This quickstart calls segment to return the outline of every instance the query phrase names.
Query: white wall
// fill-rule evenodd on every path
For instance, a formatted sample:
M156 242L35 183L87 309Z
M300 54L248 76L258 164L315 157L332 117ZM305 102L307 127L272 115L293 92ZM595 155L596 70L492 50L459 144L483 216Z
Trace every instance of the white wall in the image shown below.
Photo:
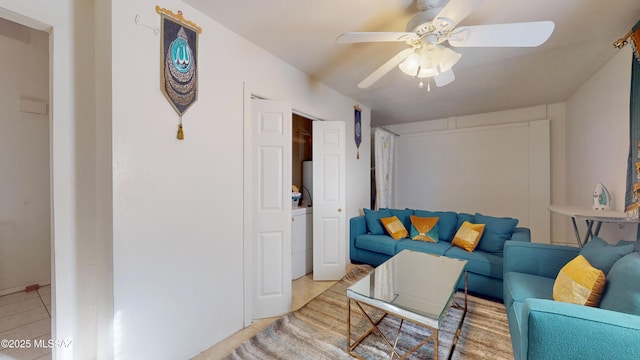
M320 119L345 121L353 138L353 101L314 81L304 74L218 24L181 1L166 1L161 6L173 11L182 10L185 17L203 28L198 45L199 99L183 116L185 141L175 140L178 117L159 90L159 36L132 21L136 14L141 14L146 24L159 24L161 18L147 1L138 0L113 3L113 79L113 217L114 296L116 359L154 358L159 359L188 358L202 351L241 328L243 320L243 200L243 82L247 83L253 94L270 99L288 101L298 111ZM346 150L354 156L347 162L348 194L347 217L368 203L369 165L368 142L361 146L361 160L355 161L355 146ZM363 112L363 125L366 130L370 121L369 109ZM367 130L362 139L369 139Z
M385 127L398 134L403 135L421 133L433 133L487 127L530 122L536 123L540 120L548 119L550 132L550 180L551 204L558 199L564 199L565 195L564 179L565 157L565 147L564 130L565 124L564 103L537 106L489 113L447 118L438 120L389 126ZM555 242L559 239L565 238L565 229L559 221L558 216L551 215L550 223L551 231L551 238L537 237L538 242ZM531 203L539 208L537 212L539 218L545 216L544 211L545 205ZM549 225L545 224L543 233L547 234ZM522 224L528 224L529 212L527 211L527 222ZM494 214L501 216L510 216L507 214ZM442 153L449 151L443 149ZM475 212L470 209L463 210ZM397 177L402 176L398 173Z
M624 204L626 180L626 171L629 141L629 105L632 52L630 45L621 50L568 99L566 105L567 125L566 129L567 143L567 169L566 180L567 204L590 208L592 204L591 194L597 183L603 183L612 195L614 210L624 211ZM614 224L604 224L600 234L607 241L616 242L620 239L635 239L636 226L626 226L621 228ZM579 224L583 232L583 224Z
M530 228L533 242L550 242L550 216L547 208L550 202L549 120L537 120L512 124L469 127L461 129L408 134L399 136L396 141L394 195L394 207L452 211L473 213L477 212L494 216L507 216L519 219L519 226Z
M21 111L21 99L27 99L46 105L49 100L49 92L48 33L22 28L25 37L23 41L0 35L0 51L3 55L0 76L0 108L4 110L0 120L0 202L0 294L6 294L22 290L28 285L38 284L42 285L49 284L51 280L50 184L49 147L49 119L47 114L38 114ZM21 28L17 25L8 25L7 29Z

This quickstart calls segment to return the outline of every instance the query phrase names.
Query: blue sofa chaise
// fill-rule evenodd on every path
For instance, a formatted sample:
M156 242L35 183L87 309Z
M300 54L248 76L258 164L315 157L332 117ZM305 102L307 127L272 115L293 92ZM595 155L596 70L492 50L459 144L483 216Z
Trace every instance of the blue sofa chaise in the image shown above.
M467 260L468 284L468 291L498 299L503 297L503 245L506 239L519 242L530 242L530 229L522 227L515 227L517 220L508 218L499 218L478 214L459 213L447 211L433 211L406 209L382 209L375 211L365 209L365 215L356 217L350 219L350 258L352 263L362 263L371 265L375 267L381 264L402 250L406 249L455 258ZM437 243L414 240L407 238L396 240L388 235L380 223L379 218L390 215L396 216L402 221L408 231L411 227L410 215L429 217L438 217L438 229L439 239ZM457 230L465 220L474 223L486 223L486 228L475 251L469 252L451 244ZM510 230L505 232L501 226L505 221L514 226ZM462 289L464 285L462 279L457 288ZM492 233L493 228L499 230L500 234ZM493 234L493 241L489 239Z
M640 359L640 255L637 241L629 242L622 241L615 247L596 237L581 249L567 246L507 241L504 247L504 297L515 360L586 359ZM602 270L606 278L606 286L598 307L591 307L553 300L553 286L560 269L579 255L583 255L593 267Z

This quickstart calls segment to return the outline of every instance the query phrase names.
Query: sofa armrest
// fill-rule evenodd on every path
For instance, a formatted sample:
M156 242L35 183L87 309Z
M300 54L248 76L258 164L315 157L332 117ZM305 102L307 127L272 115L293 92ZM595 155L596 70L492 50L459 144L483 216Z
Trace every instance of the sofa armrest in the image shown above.
M531 242L531 238L530 229L528 228L520 227L516 227L512 235L511 240L514 241L518 241Z
M367 228L366 223L365 216L358 216L350 219L349 235L350 254L355 254L355 238L360 235L367 233Z
M367 232L367 227L366 223L365 216L358 216L350 219L350 236L353 240L356 236L360 235L368 233Z
M601 309L543 299L528 299L523 304L521 334L521 354L528 354L522 357L530 360L545 359L640 359L640 316Z
M562 267L568 262L579 254L580 249L574 247L548 244L532 243L520 241L506 241L504 248L504 272L519 272L551 278L555 278Z

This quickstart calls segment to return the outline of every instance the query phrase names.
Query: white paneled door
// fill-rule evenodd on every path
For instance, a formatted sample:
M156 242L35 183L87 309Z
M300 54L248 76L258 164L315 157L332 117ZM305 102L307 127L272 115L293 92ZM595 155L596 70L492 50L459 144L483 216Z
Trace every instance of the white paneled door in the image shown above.
M252 114L250 131L252 148L250 174L246 174L252 185L250 195L250 223L252 263L252 318L256 319L281 315L289 311L291 303L291 194L291 141L292 108L288 103L252 99L251 104Z
M346 249L345 182L345 123L340 121L313 121L313 181L314 185L313 214L313 274L314 280L339 280L345 275L346 258L345 253Z

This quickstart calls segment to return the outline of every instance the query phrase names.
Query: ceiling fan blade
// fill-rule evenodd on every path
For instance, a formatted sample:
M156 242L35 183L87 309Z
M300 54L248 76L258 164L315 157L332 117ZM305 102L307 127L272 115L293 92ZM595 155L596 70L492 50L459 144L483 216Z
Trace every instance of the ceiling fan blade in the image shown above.
M351 32L340 35L337 39L337 43L351 43L374 42L397 42L418 40L419 36L415 33L409 32Z
M553 32L555 25L552 21L542 21L538 22L532 22L501 24L470 26L465 26L457 28L449 37L449 44L455 47L536 47L546 42Z
M434 77L434 81L436 85L436 86L441 87L445 86L449 84L455 80L455 76L452 69L449 70L444 72L443 72L438 75Z
M465 18L479 7L486 0L449 0L448 2L433 21L433 23L437 30L451 30Z
M358 87L362 89L370 87L372 85L394 68L407 58L415 50L412 48L407 48L394 56L388 61L377 69L358 84Z

